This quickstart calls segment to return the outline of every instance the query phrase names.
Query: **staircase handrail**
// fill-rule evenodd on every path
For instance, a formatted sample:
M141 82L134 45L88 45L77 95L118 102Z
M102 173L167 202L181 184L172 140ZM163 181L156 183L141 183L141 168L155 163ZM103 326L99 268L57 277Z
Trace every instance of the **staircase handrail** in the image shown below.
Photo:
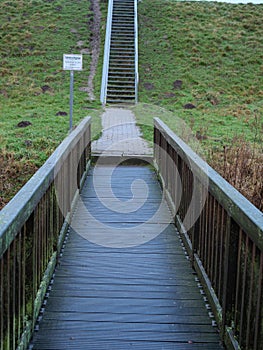
M134 23L135 41L135 103L139 102L138 101L138 91L139 77L138 58L139 54L138 45L138 7L137 0L134 0L134 17L135 15Z
M108 73L109 69L110 46L111 40L111 28L112 24L113 6L113 0L109 0L108 4L108 8L107 21L105 38L104 49L103 69L102 76L101 89L100 100L103 105L105 105L106 101L107 91Z

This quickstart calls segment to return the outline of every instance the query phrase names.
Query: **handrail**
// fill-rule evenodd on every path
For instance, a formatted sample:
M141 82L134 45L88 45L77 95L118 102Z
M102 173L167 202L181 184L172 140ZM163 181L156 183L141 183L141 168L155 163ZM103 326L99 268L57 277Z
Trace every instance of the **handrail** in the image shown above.
M87 163L90 157L90 144L91 140L90 131L91 120L88 116L79 125L60 145L44 164L23 187L17 194L0 212L0 350L26 349L35 324L47 288L55 267L57 258L59 254L70 218L73 204L83 183L87 169Z
M169 203L175 217L176 224L181 234L193 264L203 284L220 328L221 334L228 349L261 349L263 337L263 214L197 155L159 119L155 117L154 124L154 159ZM191 225L185 220L187 216L193 219ZM178 197L181 193L181 200L178 204ZM186 230L185 222L188 226Z
M110 51L111 35L112 17L113 11L113 0L109 0L108 3L108 8L107 21L105 38L104 51L103 68L102 77L101 88L100 101L104 106L106 102L107 90L108 75L109 65Z
M138 103L138 90L139 78L138 59L138 19L138 9L137 0L134 0L134 17L135 15L134 22L135 41L135 103Z

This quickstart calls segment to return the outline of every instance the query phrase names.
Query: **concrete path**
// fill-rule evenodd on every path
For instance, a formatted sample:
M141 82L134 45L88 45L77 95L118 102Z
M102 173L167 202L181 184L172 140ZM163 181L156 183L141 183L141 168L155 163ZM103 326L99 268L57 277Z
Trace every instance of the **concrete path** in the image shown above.
M102 137L92 143L92 153L95 155L100 155L107 156L111 155L122 156L151 156L153 152L152 148L150 148L148 144L141 136L141 132L136 124L136 120L134 114L130 110L122 108L107 108L102 116Z

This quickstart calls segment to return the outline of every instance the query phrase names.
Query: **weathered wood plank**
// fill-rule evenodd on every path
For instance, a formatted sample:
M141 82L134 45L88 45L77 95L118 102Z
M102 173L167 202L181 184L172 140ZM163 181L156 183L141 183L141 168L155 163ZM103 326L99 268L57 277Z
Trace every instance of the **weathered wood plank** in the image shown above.
M54 338L59 338L61 341L72 338L85 341L87 333L89 337L89 341L97 341L106 337L109 342L113 340L128 341L134 341L135 338L137 342L138 341L142 341L146 342L150 340L151 341L174 342L175 332L171 331L167 331L163 333L154 331L141 331L137 330L121 331L117 329L109 331L101 330L103 331L90 331L87 326L85 330L74 329L70 331L66 336L64 330L49 330L49 335ZM212 333L206 333L200 336L198 332L194 333L190 333L178 332L176 335L176 342L186 342L186 338L190 340L194 343L200 343L200 339L204 343L214 342L215 344L218 340L217 335ZM43 334L42 338L44 342L47 342L46 338Z
M161 314L138 314L126 313L128 314L120 313L91 313L87 311L85 312L83 311L78 313L74 312L49 312L44 313L44 317L42 329L44 330L45 322L49 323L50 322L55 323L67 320L72 322L76 321L93 322L119 322L124 324L128 322L129 323L137 323L160 324L166 324L168 328L170 324L184 324L187 331L187 324L198 325L205 325L211 330L211 321L208 316L192 315L193 316L183 315L178 314L176 315L167 314L169 315ZM36 344L39 335L43 332L39 332L35 338ZM54 343L56 340L54 337Z
M99 339L91 341L87 343L85 339L70 337L72 338L63 339L55 344L51 341L46 341L46 343L40 345L39 350L63 350L68 349L73 350L93 349L100 350L122 350L126 349L147 350L158 350L162 349L169 350L185 350L194 349L196 350L201 349L210 350L214 350L218 348L218 343L194 343L190 340L187 342L171 342L171 343L163 341L164 342L152 342L151 340L145 341L125 341L119 340L111 341L107 341Z

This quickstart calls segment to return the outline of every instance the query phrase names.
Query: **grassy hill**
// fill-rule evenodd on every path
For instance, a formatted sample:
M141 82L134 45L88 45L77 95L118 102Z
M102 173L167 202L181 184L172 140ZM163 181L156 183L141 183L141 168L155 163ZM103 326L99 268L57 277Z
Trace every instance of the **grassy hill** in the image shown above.
M49 1L41 0L20 0L6 1L0 0L0 7L5 10L0 12L0 56L1 60L0 71L0 207L11 198L21 186L47 158L68 133L69 123L69 72L62 69L63 53L83 53L83 71L74 73L74 104L73 125L77 124L82 117L94 114L94 109L101 109L98 100L90 101L85 90L90 70L91 54L92 49L91 44L93 24L93 10L90 2L85 0L66 1L60 0ZM100 66L94 84L94 93L99 97L101 68Z
M139 97L140 103L134 110L146 138L152 139L152 118L158 114L171 128L180 133L176 127L175 116L186 122L193 134L200 142L208 161L251 200L256 199L255 203L263 210L262 152L263 126L263 5L237 5L207 2L178 2L174 0L141 0L139 4L139 66L140 76ZM94 15L91 1L77 0L16 0L6 1L0 0L1 11L0 20L0 206L7 202L21 186L45 160L68 132L69 116L69 72L61 70L63 53L84 53L84 71L75 73L74 100L74 124L87 115L94 115L94 136L98 130L98 116L101 111L99 99L102 58L101 54L94 85L95 100L90 100L86 91L91 61ZM100 0L102 19L101 25L102 45L106 18L107 2Z
M192 125L193 129L207 135L215 142L225 142L230 140L235 136L244 136L246 140L254 142L255 133L254 123L263 115L263 28L262 20L263 12L263 5L236 5L212 2L179 2L172 0L165 1L159 0L144 0L139 4L140 34L140 100L146 102L161 106L175 113ZM183 106L191 104L197 108L187 109Z
M150 116L160 116L176 133L182 133L177 126L176 118L182 119L192 129L192 133L199 141L209 163L262 210L263 206L263 74L263 5L239 5L211 2L178 2L174 0L144 0L139 3L139 38L140 88L139 97L142 104L136 107L137 117L147 137L152 134Z

